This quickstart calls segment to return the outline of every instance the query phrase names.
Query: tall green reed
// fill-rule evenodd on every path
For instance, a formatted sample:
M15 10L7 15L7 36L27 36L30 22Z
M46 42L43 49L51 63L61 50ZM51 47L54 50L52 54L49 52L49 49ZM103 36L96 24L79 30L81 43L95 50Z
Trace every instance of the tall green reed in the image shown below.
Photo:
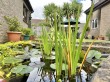
M88 16L87 20L82 32L81 37L79 40L79 42L78 46L76 46L76 42L77 38L75 37L77 37L78 29L78 22L79 16L79 12L78 10L76 21L75 31L73 33L70 26L70 18L69 20L68 31L67 33L63 30L64 31L60 30L60 31L56 28L58 28L57 25L57 17L55 13L55 21L54 25L55 29L55 46L56 62L56 70L57 76L61 75L61 71L62 61L64 58L63 58L64 56L66 60L68 65L68 72L69 78L74 77L72 76L76 75L76 70L78 62L82 49L82 45L84 37L85 37L86 31L87 28L90 20L90 16L91 17L94 5L95 4L92 4L89 15ZM59 37L58 34L59 33L60 35L60 39L57 37ZM80 6L79 9L80 11Z
M53 42L48 33L46 29L47 28L42 27L42 34L41 38L42 42L42 46L41 47L43 48L41 48L43 52L43 54L47 54L45 55L49 56L51 55L52 48L53 46Z

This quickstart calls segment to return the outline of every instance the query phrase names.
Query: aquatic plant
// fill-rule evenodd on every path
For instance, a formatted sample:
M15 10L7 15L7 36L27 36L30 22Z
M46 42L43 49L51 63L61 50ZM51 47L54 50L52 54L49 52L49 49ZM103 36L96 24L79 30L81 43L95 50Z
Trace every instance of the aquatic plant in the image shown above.
M79 40L79 42L78 46L76 46L76 42L77 38L75 37L77 37L78 29L78 24L79 14L80 8L79 6L79 10L77 14L76 23L75 31L73 33L70 26L70 22L69 21L68 30L67 34L65 31L60 31L56 28L58 28L57 25L57 17L56 15L58 14L55 14L55 26L54 24L55 30L55 46L56 62L56 70L57 76L61 75L62 59L65 59L63 58L64 56L68 65L68 75L71 80L75 74L76 76L76 71L77 65L82 49L82 44L84 37L86 33L86 30L88 26L90 18L91 17L94 5L93 3L92 6L90 10L90 12L88 16L87 20L82 32L81 37ZM58 34L59 32L60 34L60 39L57 37L59 37ZM70 21L70 19L68 16L69 20Z
M42 27L42 34L41 38L42 42L42 46L41 47L43 54L47 54L45 55L49 56L51 55L51 53L53 45L52 39L50 37L46 29L47 28Z

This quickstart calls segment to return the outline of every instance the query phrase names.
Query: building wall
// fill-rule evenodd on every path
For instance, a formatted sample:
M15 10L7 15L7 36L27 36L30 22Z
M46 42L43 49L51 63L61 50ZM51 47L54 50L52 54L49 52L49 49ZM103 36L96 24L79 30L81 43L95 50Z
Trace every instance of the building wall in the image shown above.
M102 36L106 37L107 40L106 33L108 30L109 28L110 30L110 3L105 6L101 8L101 20L100 31L100 35L104 35Z
M0 43L3 42L7 41L7 36L6 32L8 31L8 27L5 20L4 21L4 16L10 16L11 17L16 16L19 20L23 26L23 27L27 27L27 24L23 22L23 0L0 0L0 24L2 24L0 27Z
M100 9L95 11L94 11L91 18L89 25L90 29L89 35L91 36L95 36L95 37L99 36L100 32ZM98 25L97 28L92 28L92 20L94 20L97 19L98 20L98 24L96 25Z

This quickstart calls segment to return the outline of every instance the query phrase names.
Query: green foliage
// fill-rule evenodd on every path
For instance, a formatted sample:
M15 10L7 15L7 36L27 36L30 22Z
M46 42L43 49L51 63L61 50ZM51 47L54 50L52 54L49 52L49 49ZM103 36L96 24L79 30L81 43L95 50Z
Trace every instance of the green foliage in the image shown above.
M108 36L109 42L110 40L110 29L108 29L106 33L107 38Z
M73 0L71 4L70 5L71 10L71 14L75 19L80 16L80 15L82 11L82 4L77 2L76 0ZM79 12L79 16L77 16L78 10ZM80 8L79 10L77 9Z
M32 35L33 33L32 29L30 28L22 28L21 32L22 32L23 35Z
M63 68L60 70L67 70L68 69L68 65L63 63L62 65L63 66L59 68ZM56 70L56 63L52 64L50 66L51 68Z
M43 48L42 49L43 53L49 56L50 54L51 56L51 53L53 45L52 42L53 44L52 40L47 32L48 31L44 28L42 28L42 37L41 35L42 44Z
M50 3L52 4L49 4L45 6L44 7L44 14L46 18L46 21L50 23L51 27L53 26L54 20L54 13L57 9L57 7L54 3Z
M0 44L0 77L3 78L10 78L10 77L12 74L12 72L10 72L13 67L14 70L14 66L15 67L22 63L23 59L21 58L14 57L17 55L25 54L24 49L22 49L26 46L29 46L33 43L30 41L20 41L18 42L9 42L4 44ZM27 66L24 66L26 67L22 69L22 73L18 73L21 74L25 74L30 72L31 70L31 68ZM35 54L35 50L32 50L30 51L32 55ZM20 69L15 69L18 70Z
M24 74L30 73L33 69L32 67L25 65L19 65L11 69L11 72L14 73L23 75Z
M82 32L81 37L79 40L79 44L80 45L76 46L77 39L76 36L77 38L78 28L78 20L80 15L81 7L79 4L78 9L76 17L76 23L75 30L73 33L70 26L70 18L68 14L68 17L69 19L68 32L66 32L62 29L63 30L59 29L61 30L56 29L58 28L57 21L57 14L55 14L55 19L54 17L55 21L54 20L55 24L54 26L55 30L55 46L56 62L56 74L57 76L61 75L62 60L64 59L65 61L66 59L65 63L68 63L68 71L69 77L74 76L76 74L76 70L77 66L80 56L80 55L82 51L82 45L81 47L85 34L86 34L86 30L88 26L90 18L92 14L93 6L94 6L92 3L92 6L90 10L90 12L88 16L87 20Z
M63 15L68 18L68 15L72 14L71 13L71 8L69 3L64 3L63 6L62 11L63 9Z
M20 31L21 26L20 23L16 17L14 17L4 16L5 19L8 25L10 31Z
M76 0L73 0L72 3L64 3L63 6L62 11L63 9L63 16L67 17L68 20L68 14L70 18L72 16L74 16L72 17L76 19L77 17L77 15L79 7L80 7L79 13L79 17L80 16L82 9L82 4L77 2Z
M15 64L23 61L20 59L18 59L12 56L8 57L4 57L4 59L2 61L3 64Z
M18 54L23 54L22 49L24 47L28 45L31 45L33 43L30 41L20 41L18 42L9 42L4 44L0 44L0 55L3 56L7 57L8 56L14 56Z
M94 50L90 50L87 56L86 60L87 62L92 63L92 59L95 58L96 59L100 59L102 55L101 52Z

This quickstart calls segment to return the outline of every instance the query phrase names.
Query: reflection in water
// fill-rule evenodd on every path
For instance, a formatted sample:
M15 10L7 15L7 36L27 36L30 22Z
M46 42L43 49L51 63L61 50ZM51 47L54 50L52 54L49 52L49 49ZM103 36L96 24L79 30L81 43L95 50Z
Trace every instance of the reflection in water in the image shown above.
M29 65L34 68L34 69L30 74L27 80L27 82L55 82L56 74L55 76L56 73L54 72L56 71L50 68L50 63L47 62L43 63L45 62L35 61L35 62L31 62ZM83 69L81 72L82 82L86 82L87 74ZM62 78L61 76L62 82L69 82L68 78L64 76L66 75L62 74ZM78 76L74 77L76 78L76 82L81 82L80 77Z

